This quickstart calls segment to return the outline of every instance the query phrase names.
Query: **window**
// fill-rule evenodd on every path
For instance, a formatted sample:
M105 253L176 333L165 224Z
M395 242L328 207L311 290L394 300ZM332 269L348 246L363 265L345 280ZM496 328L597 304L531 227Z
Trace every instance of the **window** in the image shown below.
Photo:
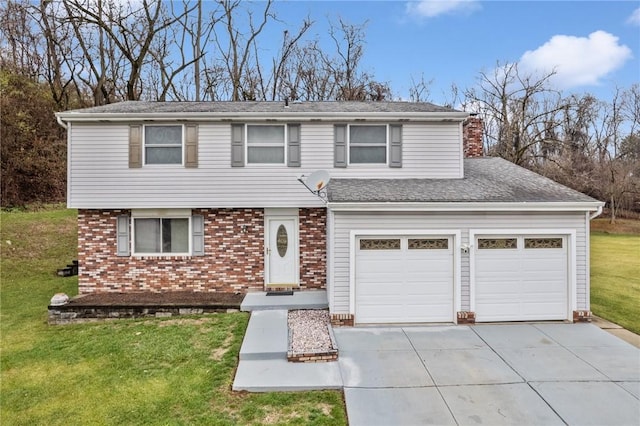
M189 218L134 218L134 252L137 254L144 254L189 253Z
M145 164L182 164L183 160L182 145L183 147L183 127L180 125L144 125L144 146Z
M401 248L401 244L400 239L387 239L383 238L381 239L361 239L359 243L360 250L398 250Z
M254 164L283 164L285 161L285 125L247 125L247 162Z
M479 238L478 241L478 249L517 249L517 238Z
M563 248L563 238L525 238L524 243L525 249L546 249Z
M349 125L349 162L352 164L387 164L387 125Z

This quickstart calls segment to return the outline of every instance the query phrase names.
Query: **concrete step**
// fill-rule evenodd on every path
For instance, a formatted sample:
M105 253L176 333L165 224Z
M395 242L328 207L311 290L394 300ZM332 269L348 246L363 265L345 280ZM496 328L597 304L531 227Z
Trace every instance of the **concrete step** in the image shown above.
M282 359L286 360L286 356L288 347L288 339L287 310L279 309L281 310L275 310L253 311L250 318L240 351L239 356L240 360L267 360Z
M338 362L312 363L291 363L284 359L270 360L240 360L232 388L234 391L265 392L288 391L298 391L328 389L342 389L343 384Z
M274 310L311 309L324 309L328 308L328 302L326 290L310 290L308 291L296 291L291 295L274 295L268 296L266 292L259 292L247 293L241 304L241 311Z

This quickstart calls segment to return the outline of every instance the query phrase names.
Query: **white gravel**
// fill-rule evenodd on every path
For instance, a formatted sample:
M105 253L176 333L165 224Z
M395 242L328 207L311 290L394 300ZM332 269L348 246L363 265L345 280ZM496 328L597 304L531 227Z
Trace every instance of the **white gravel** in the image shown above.
M326 310L293 310L288 312L288 321L290 345L290 350L296 353L311 353L326 352L335 349L329 332L330 322L329 312Z

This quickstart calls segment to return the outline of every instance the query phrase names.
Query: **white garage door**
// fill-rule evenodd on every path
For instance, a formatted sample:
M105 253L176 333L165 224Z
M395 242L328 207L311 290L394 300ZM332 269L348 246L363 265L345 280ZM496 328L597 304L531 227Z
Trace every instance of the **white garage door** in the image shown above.
M435 237L422 237L397 236L377 237L360 237L356 239L355 280L355 321L361 323L453 322L453 295L454 283L452 238L439 236Z
M481 236L476 239L475 262L475 303L476 321L516 321L539 320L561 320L567 318L568 306L568 266L566 237L561 236Z

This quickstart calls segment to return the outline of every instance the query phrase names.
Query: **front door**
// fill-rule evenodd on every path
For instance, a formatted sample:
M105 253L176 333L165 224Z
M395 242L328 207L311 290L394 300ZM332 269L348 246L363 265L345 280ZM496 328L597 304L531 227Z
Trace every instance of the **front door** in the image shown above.
M276 217L272 218L267 218L267 224L266 228L267 232L265 245L266 247L265 269L266 285L272 287L294 287L299 285L298 272L298 239L297 220L293 217Z

